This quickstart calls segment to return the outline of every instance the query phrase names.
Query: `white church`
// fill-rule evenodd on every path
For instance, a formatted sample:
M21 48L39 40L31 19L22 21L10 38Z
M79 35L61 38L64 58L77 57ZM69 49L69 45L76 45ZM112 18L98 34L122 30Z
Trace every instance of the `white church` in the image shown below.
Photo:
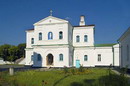
M119 66L119 46L118 44L108 45L96 45L94 42L95 29L95 25L86 25L85 22L85 16L80 16L79 26L72 26L68 20L58 18L51 15L39 21L34 24L34 29L30 29L26 31L26 46L27 44L25 51L26 49L26 59L25 57L26 64L24 65L31 65L34 67L63 67L65 66L70 67L74 66L77 68L81 67L79 66L81 65L85 67L105 66L109 66L111 64L114 66Z

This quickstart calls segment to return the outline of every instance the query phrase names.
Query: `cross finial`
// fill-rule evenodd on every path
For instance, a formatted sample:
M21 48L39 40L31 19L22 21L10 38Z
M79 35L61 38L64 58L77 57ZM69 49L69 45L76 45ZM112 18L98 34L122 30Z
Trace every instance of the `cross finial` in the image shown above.
M50 10L50 16L52 16L52 12L54 11Z

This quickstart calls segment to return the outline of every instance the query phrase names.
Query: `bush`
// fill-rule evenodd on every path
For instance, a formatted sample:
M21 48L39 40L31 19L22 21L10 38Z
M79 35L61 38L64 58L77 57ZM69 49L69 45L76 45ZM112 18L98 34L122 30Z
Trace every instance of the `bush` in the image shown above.
M73 75L77 72L76 71L75 68L71 68L71 70L70 70Z
M83 65L80 65L79 72L84 72L84 70Z
M65 74L69 73L69 71L67 67L65 65L64 68L64 72Z

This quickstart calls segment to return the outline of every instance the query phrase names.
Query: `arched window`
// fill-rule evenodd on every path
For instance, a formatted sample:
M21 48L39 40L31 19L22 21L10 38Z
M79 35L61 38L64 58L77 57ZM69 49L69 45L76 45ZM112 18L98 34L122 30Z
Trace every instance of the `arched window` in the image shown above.
M52 40L53 38L53 34L54 33L50 32L48 34L48 40Z
M59 39L63 39L63 32L61 30L59 33Z
M40 31L39 36L39 40L42 40L42 33Z
M84 61L88 61L88 55L84 55Z
M98 62L101 62L101 54L98 54Z
M63 54L59 54L59 61L63 61Z
M127 44L127 61L129 61L129 46Z
M31 44L34 44L34 38L31 38Z
M88 36L86 35L84 35L84 42L87 42L88 40Z
M80 42L80 36L78 36L80 35L76 36L76 42Z
M42 59L41 55L39 53L37 56L37 61L41 61Z

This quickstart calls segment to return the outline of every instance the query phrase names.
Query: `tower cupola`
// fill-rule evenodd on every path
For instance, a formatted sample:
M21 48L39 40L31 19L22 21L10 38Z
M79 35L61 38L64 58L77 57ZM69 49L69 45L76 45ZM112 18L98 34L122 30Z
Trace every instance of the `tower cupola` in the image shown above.
M79 25L82 26L86 25L85 24L85 16L83 15L80 16L80 21Z

